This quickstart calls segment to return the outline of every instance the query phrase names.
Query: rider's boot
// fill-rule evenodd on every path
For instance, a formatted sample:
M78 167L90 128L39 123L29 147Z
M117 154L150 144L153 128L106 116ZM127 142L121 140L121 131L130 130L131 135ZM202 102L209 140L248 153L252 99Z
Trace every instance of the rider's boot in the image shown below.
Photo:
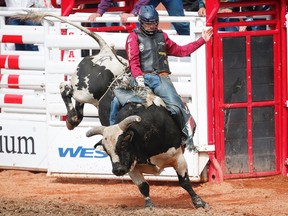
M197 151L197 147L195 147L193 140L194 131L195 129L194 125L192 125L193 129L191 127L191 123L189 120L188 122L182 130L182 135L183 133L182 140L182 145L186 147L189 151Z

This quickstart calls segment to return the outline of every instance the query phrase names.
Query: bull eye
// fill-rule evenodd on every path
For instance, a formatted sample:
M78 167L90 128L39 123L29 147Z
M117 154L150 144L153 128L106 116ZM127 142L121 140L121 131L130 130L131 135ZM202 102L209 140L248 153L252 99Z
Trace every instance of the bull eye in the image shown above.
M107 137L103 138L106 140L107 140Z

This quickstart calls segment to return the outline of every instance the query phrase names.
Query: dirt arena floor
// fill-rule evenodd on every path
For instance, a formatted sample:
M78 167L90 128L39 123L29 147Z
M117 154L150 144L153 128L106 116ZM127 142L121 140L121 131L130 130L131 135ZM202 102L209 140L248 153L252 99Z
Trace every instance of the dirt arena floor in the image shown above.
M131 181L125 180L106 180L84 179L58 178L47 177L46 173L34 173L26 171L6 170L0 170L0 215L10 216L57 215L98 216L103 215L124 216L129 215L138 216L142 215L153 216L161 216L179 215L183 216L194 215L200 216L205 215L215 215L220 216L231 215L236 216L240 215L251 216L257 215L268 216L288 215L288 177L278 176L254 179L236 180L227 180L222 184L203 183L193 184L195 191L211 206L210 210L198 209L194 208L187 193L178 186L177 182L150 182L151 190L151 197L156 207L153 209L145 209L143 199L138 189Z

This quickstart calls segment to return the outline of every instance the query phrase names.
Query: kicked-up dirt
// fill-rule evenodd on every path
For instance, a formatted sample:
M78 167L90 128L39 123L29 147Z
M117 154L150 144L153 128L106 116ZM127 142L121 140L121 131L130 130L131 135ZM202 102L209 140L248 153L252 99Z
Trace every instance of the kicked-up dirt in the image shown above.
M0 215L10 216L59 215L79 215L83 216L102 215L122 216L131 215L136 216L140 215L157 216L161 215L166 216L179 215L183 216L194 215L200 216L205 215L215 215L220 216L231 215L236 216L240 215L251 216L257 215L266 216L280 216L288 215L288 177L278 176L261 178L225 180L222 184L202 183L193 183L195 192L211 205L209 210L194 208L188 194L179 186L177 182L150 182L150 196L156 207L153 209L144 209L144 201L138 189L131 181L125 180L76 179L68 178L57 178L47 177L46 173L33 173L28 171L10 170L0 170Z

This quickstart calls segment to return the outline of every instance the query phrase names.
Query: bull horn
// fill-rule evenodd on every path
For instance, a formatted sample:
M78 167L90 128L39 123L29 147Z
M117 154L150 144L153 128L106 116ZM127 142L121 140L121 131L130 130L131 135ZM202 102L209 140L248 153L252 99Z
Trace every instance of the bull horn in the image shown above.
M124 131L129 127L131 123L135 122L139 122L141 121L141 117L136 115L132 115L132 116L127 117L118 124L118 125L122 131Z
M91 129L86 132L86 136L89 137L96 135L103 135L104 129L107 127L103 126L98 126L96 127L95 127Z

